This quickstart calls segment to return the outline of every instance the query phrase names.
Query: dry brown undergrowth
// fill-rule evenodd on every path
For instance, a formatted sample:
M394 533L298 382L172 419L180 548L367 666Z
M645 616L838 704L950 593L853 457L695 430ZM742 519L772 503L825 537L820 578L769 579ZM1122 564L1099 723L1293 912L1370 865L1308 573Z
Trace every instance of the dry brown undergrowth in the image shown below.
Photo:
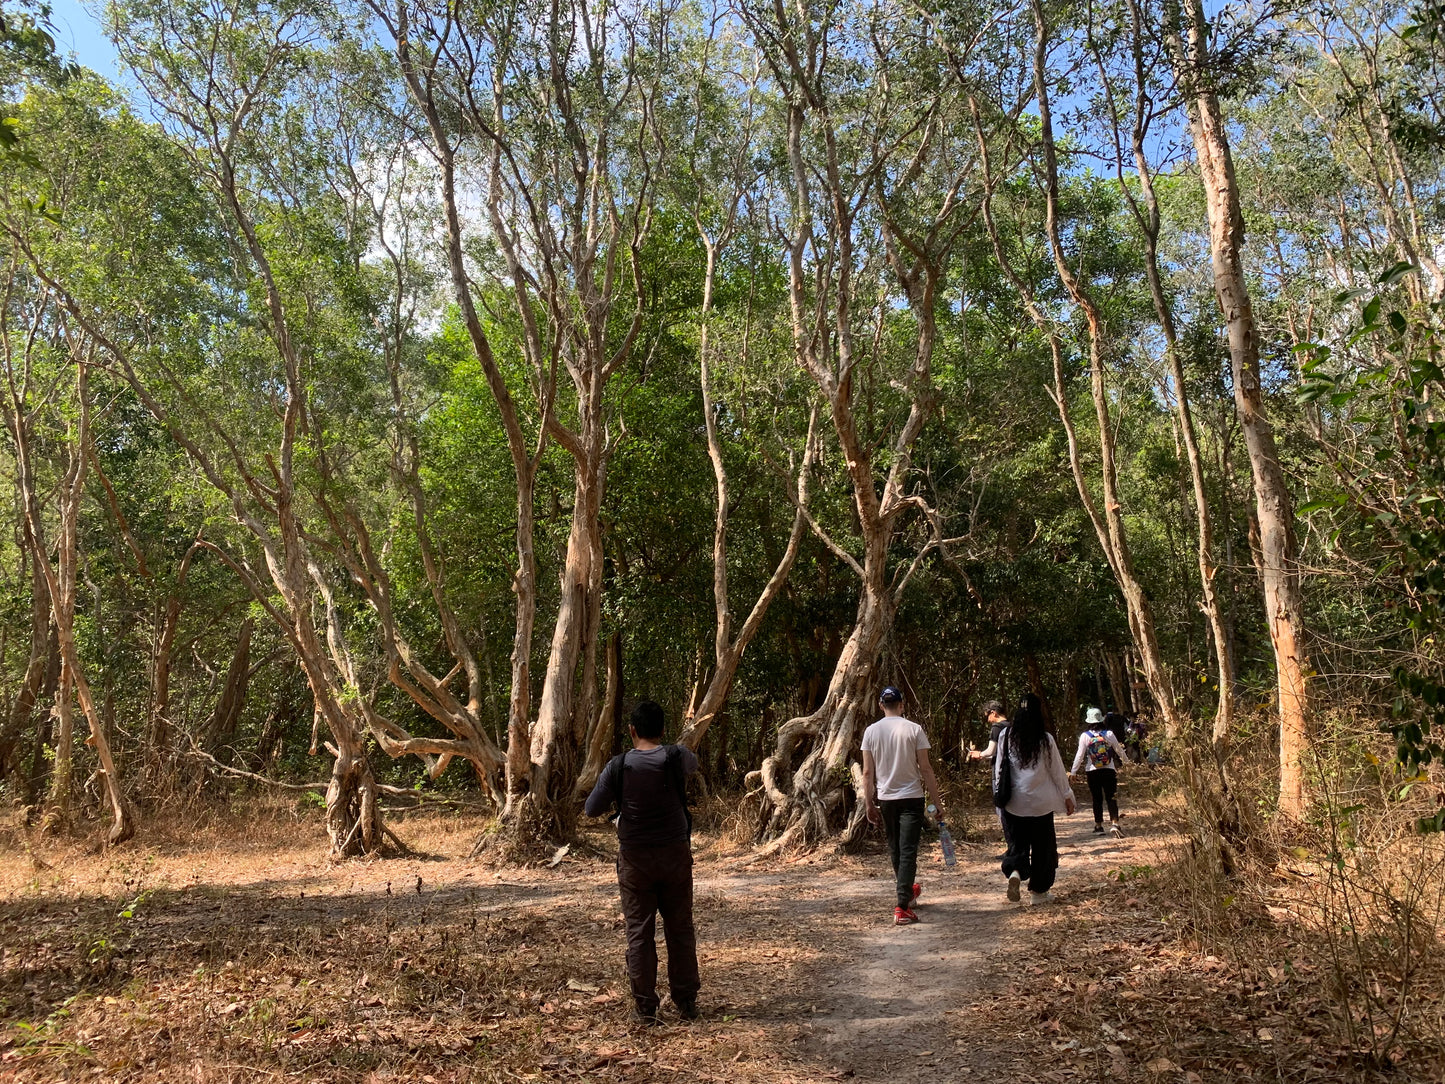
M792 1045L807 1014L804 975L829 959L826 930L776 922L782 900L732 900L701 890L696 904L708 984L703 1022L644 1030L630 1022L613 875L608 862L564 860L556 869L502 870L464 860L479 825L453 816L413 817L403 824L408 843L447 860L325 863L316 817L272 805L240 822L223 819L186 840L183 826L148 825L147 845L95 856L78 846L45 850L50 869L36 869L22 849L0 861L0 1020L0 1079L206 1082L239 1079L482 1081L521 1079L656 1079L778 1081L825 1076L826 1066L809 1066ZM724 855L715 842L700 841L700 868Z
M1293 830L1293 839L1263 841L1281 860L1274 867L1255 866L1228 881L1206 867L1182 841L1181 802L1168 792L1152 811L1162 830L1137 865L1115 867L1106 880L1070 896L1067 906L1041 923L1015 967L1009 989L981 1005L980 1025L1017 1037L1036 1052L1040 1080L1132 1080L1212 1084L1236 1081L1445 1081L1445 910L1441 906L1445 840L1413 833L1406 817L1372 808L1345 807L1353 825L1347 847L1326 816L1323 824Z
M148 825L144 842L106 855L50 843L33 862L17 837L0 857L0 1080L212 1081L297 1079L336 1081L650 1080L821 1081L839 1078L810 1037L809 1021L827 1008L866 916L838 914L829 879L876 874L879 855L856 860L814 856L804 868L770 863L742 894L734 870L746 851L745 816L699 837L697 909L707 982L702 1023L641 1030L629 1023L612 871L605 859L568 857L555 869L503 869L464 860L480 828L474 816L413 815L401 825L406 840L435 859L327 864L315 812L249 800L243 812ZM1066 868L1060 907L1016 914L989 965L1007 991L940 1008L952 1046L990 1050L1000 1081L1438 1081L1445 1078L1445 968L1423 898L1412 904L1413 927L1388 905L1403 862L1424 871L1441 843L1363 823L1352 827L1348 892L1326 858L1336 837L1325 831L1285 852L1281 866L1222 884L1178 846L1176 798L1141 810L1142 790L1132 793L1126 861L1108 875ZM990 863L992 840L966 849L965 862ZM1353 905L1350 936L1341 936L1341 899ZM607 832L595 831L589 849L610 850ZM1390 931L1409 932L1408 954Z

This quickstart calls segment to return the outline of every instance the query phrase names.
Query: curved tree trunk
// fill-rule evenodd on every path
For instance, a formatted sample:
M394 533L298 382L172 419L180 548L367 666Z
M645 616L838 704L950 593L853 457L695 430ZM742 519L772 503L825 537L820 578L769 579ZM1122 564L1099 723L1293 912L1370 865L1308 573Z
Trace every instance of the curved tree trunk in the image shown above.
M79 521L84 497L90 438L89 362L79 352L88 347L72 344L72 358L76 371L75 410L68 437L69 462L57 495L59 530L56 546L57 562L52 568L43 518L36 489L28 426L24 423L26 407L12 389L11 413L16 420L11 429L16 439L17 473L36 564L47 585L61 663L61 675L56 703L60 729L47 823L59 828L68 824L73 776L73 736L72 689L91 729L87 743L95 748L114 819L107 841L112 845L127 841L135 832L135 819L121 790L106 734L82 668L74 630L77 578Z
M1161 274L1158 251L1161 217L1147 146L1152 115L1144 17L1137 0L1128 0L1132 35L1130 46L1135 86L1135 110L1129 142L1139 183L1139 198L1125 179L1122 152L1118 164L1120 191L1139 224L1145 245L1144 268L1160 330L1164 338L1164 353L1174 388L1174 408L1190 475L1197 530L1197 555L1201 586L1201 604L1213 637L1219 691L1212 736L1216 758L1223 771L1233 726L1235 703L1234 677L1224 612L1216 587L1213 522L1203 468L1203 458L1198 441L1173 314Z
M774 748L747 782L761 785L766 814L760 825L760 838L773 840L770 849L815 845L839 829L850 791L858 798L844 825L840 841L845 846L855 842L863 830L862 771L855 758L863 730L877 717L876 663L897 611L891 591L874 589L863 592L851 634L843 646L821 705L808 715L792 718L780 726Z
M1259 359L1259 338L1243 267L1244 220L1224 115L1211 81L1214 63L1208 22L1199 0L1192 0L1186 10L1187 45L1180 37L1173 38L1176 66L1187 97L1191 132L1206 198L1215 294L1227 328L1236 411L1245 437L1254 483L1260 538L1260 571L1267 621L1276 663L1280 736L1279 810L1285 817L1300 820L1306 811L1307 791L1303 762L1309 743L1308 661L1293 506L1264 402Z
M911 62L881 40L873 41L875 77L866 114L875 128L855 143L856 102L847 102L848 117L836 116L829 60L833 20L801 4L794 11L780 5L746 11L769 63L786 89L787 154L793 191L787 257L792 340L798 363L822 395L846 466L863 556L861 561L832 539L798 501L798 511L829 551L859 577L860 595L855 624L839 655L820 707L780 726L774 751L747 780L761 784L762 834L776 847L815 844L843 824L846 795L863 785L857 750L862 728L875 717L877 662L904 591L929 552L947 547L941 517L912 485L913 448L935 406L931 362L937 335L936 306L964 214L960 194L976 163L938 135L953 119L944 111L954 100L916 93ZM913 359L894 384L908 397L908 414L881 449L859 426L853 379L861 362L881 362L881 329L897 312L900 292L913 322ZM906 508L919 511L930 529L930 540L891 573L887 562ZM854 842L863 826L860 801L847 820L841 842ZM876 204L878 232L858 228L866 205ZM866 337L857 331L867 320L878 332ZM856 180L892 174L889 183ZM874 465L878 453L888 457L886 470Z
M1184 722L1160 648L1151 605L1135 569L1118 490L1112 411L1105 376L1104 347L1107 334L1102 315L1090 289L1076 272L1063 246L1059 218L1059 181L1050 102L1047 60L1050 45L1049 28L1041 0L1032 0L1036 37L1033 75L1039 118L1045 200L1045 228L1057 273L1071 299L1083 313L1088 330L1090 388L1098 430L1102 509L1095 504L1084 477L1077 438L1069 411L1061 353L1055 332L1031 298L1025 299L1035 320L1050 338L1054 371L1054 396L1068 439L1070 462L1076 485L1125 602L1128 622L1150 692L1164 718L1166 734L1173 741L1181 736Z

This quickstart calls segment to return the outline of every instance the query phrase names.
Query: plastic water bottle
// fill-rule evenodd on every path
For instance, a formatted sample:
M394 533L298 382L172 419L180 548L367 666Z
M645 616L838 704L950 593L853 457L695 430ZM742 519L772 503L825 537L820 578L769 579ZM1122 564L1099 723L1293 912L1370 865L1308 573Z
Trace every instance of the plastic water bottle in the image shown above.
M953 841L944 821L939 817L936 806L930 803L927 808L928 812L935 817L938 829L940 846L943 854L945 867L954 867L956 863L956 853Z

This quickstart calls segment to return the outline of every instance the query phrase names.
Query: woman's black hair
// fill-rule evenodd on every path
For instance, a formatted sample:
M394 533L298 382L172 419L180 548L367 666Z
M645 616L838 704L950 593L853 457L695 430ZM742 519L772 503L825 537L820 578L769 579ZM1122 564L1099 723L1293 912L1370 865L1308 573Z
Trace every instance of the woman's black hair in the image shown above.
M1010 721L1009 738L1010 748L1020 766L1029 767L1038 762L1039 756L1046 743L1046 727L1040 699L1031 692L1023 696Z

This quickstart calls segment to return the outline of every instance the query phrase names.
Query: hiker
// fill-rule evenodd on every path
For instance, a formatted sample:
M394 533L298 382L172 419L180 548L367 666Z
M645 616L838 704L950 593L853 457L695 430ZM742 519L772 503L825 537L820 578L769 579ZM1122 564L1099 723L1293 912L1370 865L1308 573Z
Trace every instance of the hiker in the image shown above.
M629 726L633 749L613 758L604 768L585 804L585 814L594 817L617 807L618 845L617 874L627 938L626 959L636 1016L647 1025L658 1024L656 917L662 915L670 992L675 1009L685 1020L698 1018L696 999L700 986L693 915L691 816L686 803L686 778L698 770L696 754L681 745L663 745L664 712L657 703L645 700L632 709Z
M1008 799L1003 807L1009 850L1002 862L1002 871L1008 879L1007 898L1014 903L1021 899L1020 884L1027 879L1031 904L1047 904L1059 862L1054 817L1056 813L1074 814L1075 802L1057 745L1047 730L1039 699L1031 693L1024 695L1010 722L1000 736L994 771L995 793L999 792L1001 774L1008 772Z
M1121 835L1117 799L1117 766L1122 764L1125 754L1116 734L1106 726L1106 718L1101 710L1091 706L1086 712L1086 727L1079 737L1077 751L1070 772L1070 780L1075 779L1082 764L1086 769L1086 779L1091 795L1095 822L1094 833L1104 833L1103 810L1107 801L1110 820L1110 832L1114 835Z
M974 749L970 742L965 749L967 758L971 760L988 759L991 763L995 756L998 736L1009 723L1003 704L997 700L990 700L984 705L982 710L985 724L989 726L989 737L987 746L981 750Z
M921 885L915 882L919 842L924 821L925 791L934 799L940 824L944 818L944 803L926 752L931 746L922 727L901 715L903 696L897 688L888 685L880 694L879 705L885 716L867 727L862 738L862 751L866 813L870 824L883 823L896 880L895 925L906 925L919 921L913 906L921 893Z
M1132 754L1132 760L1137 763L1145 763L1148 758L1147 742L1149 728L1136 714L1132 716L1126 714L1125 719L1126 734L1124 740L1126 749Z
M1116 763L1114 767L1119 768L1128 761L1126 740L1128 732L1127 721L1124 716L1114 711L1104 713L1103 722L1103 729L1112 733L1124 751L1124 757L1123 761Z

